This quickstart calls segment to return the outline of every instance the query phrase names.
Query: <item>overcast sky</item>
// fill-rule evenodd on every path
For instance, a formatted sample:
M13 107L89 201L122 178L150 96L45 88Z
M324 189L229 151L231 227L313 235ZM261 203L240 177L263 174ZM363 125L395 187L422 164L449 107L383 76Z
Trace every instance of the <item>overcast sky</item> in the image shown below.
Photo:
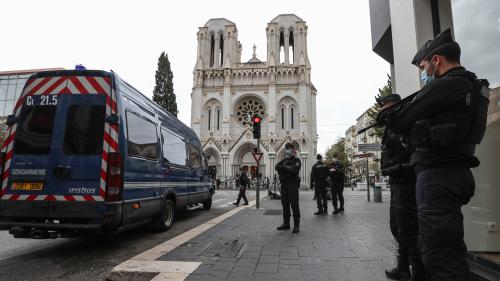
M192 73L196 58L196 31L211 18L225 17L236 24L239 32L237 37L243 46L242 62L251 58L253 44L257 44L257 57L266 61L266 24L279 14L294 13L308 23L308 48L312 71L312 81L318 91L317 100L317 109L319 140L318 151L322 152L336 141L364 110L373 104L377 90L385 85L390 65L371 51L369 6L367 0L336 1L301 1L281 0L265 1L257 0L244 2L231 0L219 1L51 1L29 1L17 0L2 2L1 9L0 70L11 70L56 67L73 68L78 62L90 69L114 70L123 78L148 96L152 96L158 57L163 50L168 54L174 74L174 87L180 112L178 117L185 123L190 124L190 96L192 85ZM469 37L481 39L468 44L480 54L491 54L483 57L464 58L464 62L488 74L495 72L497 85L500 80L500 71L491 70L499 66L500 52L491 52L499 49L500 18L498 0L455 0L457 8L453 12L468 20L457 25L455 32L458 40ZM484 29L494 33L488 44L482 44ZM470 10L479 12L482 16L470 18ZM481 2L481 6L470 8L472 2ZM464 54L470 54L469 50L464 50Z

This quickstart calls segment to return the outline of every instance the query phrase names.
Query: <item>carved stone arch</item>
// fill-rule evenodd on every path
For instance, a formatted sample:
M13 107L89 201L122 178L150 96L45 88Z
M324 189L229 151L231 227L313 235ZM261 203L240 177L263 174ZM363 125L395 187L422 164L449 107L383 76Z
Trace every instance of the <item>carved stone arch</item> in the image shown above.
M254 115L258 115L262 117L266 117L267 110L266 105L264 100L256 94L245 94L234 101L232 110L234 118L235 123L240 126L245 128L252 129L252 124L251 119Z

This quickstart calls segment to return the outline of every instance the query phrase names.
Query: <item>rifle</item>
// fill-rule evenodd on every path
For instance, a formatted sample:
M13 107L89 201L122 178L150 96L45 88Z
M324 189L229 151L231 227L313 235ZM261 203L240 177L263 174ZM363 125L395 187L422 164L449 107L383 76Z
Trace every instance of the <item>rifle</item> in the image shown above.
M415 98L415 96L420 92L418 91L403 99L392 106L383 110L379 112L375 121L375 122L364 128L360 129L357 133L358 135L363 133L371 128L384 126L388 119L397 114L407 106L407 104L411 103Z

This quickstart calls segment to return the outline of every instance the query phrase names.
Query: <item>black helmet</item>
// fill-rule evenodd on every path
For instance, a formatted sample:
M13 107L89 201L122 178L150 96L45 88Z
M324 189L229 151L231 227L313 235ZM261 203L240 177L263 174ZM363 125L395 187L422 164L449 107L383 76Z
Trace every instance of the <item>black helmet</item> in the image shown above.
M285 149L294 149L294 147L292 143L286 143L285 145Z
M422 60L426 60L435 55L440 55L447 52L451 50L455 50L460 56L460 47L458 43L454 41L450 29L448 28L436 36L434 39L430 40L423 44L415 55L412 61L412 64L419 66Z
M316 160L317 159L318 160L322 160L322 155L321 154L317 154Z

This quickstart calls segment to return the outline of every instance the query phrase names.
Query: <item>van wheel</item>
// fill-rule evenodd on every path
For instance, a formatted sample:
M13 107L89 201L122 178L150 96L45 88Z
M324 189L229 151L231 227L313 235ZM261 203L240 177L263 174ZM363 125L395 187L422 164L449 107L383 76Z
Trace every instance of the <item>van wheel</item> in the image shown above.
M209 193L209 197L203 202L203 207L206 211L207 210L211 209L212 203L212 193Z
M173 202L169 199L166 199L162 207L159 217L155 221L153 225L156 230L162 232L167 231L173 224L175 217L175 206Z

